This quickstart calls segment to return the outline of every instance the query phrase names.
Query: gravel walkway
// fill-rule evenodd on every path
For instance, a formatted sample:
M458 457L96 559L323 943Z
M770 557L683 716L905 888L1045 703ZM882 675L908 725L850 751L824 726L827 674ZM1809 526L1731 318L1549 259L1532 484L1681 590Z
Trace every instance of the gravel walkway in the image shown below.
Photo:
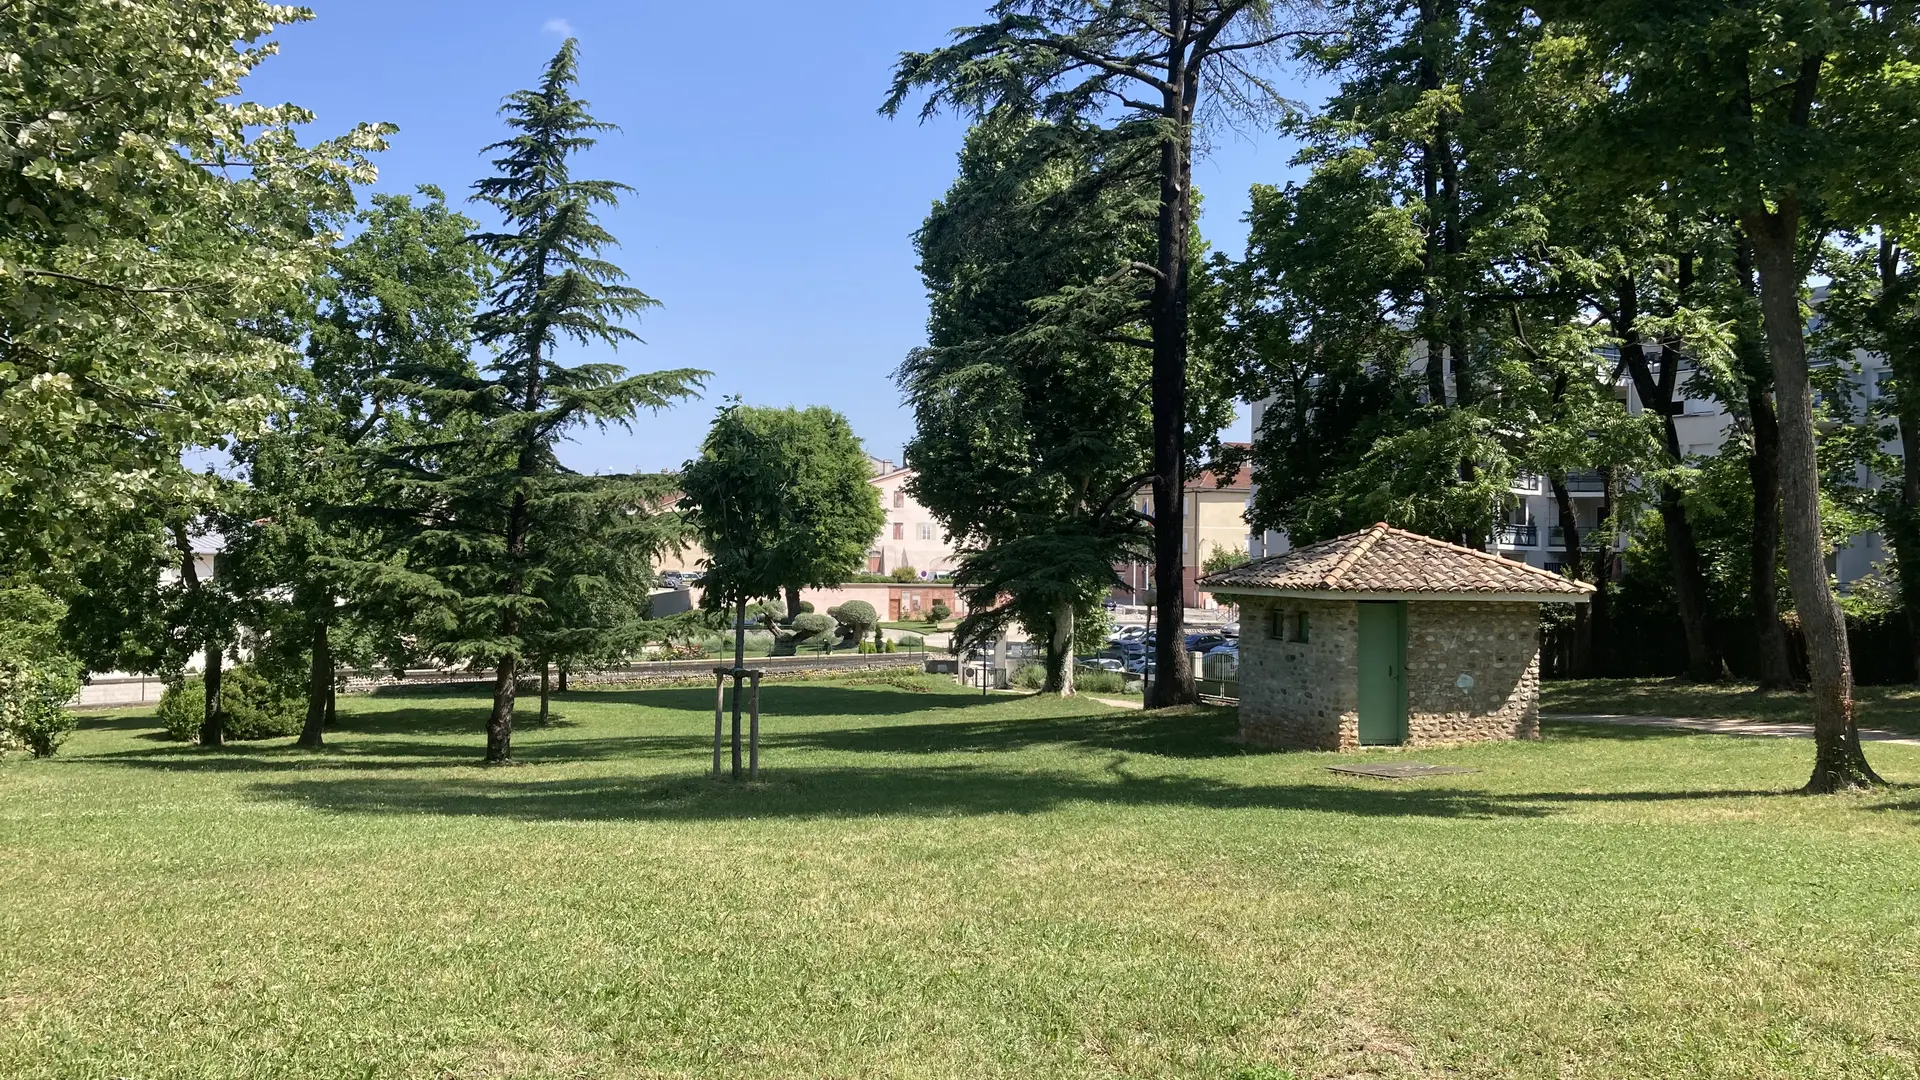
M1582 714L1544 713L1542 720L1680 729L1723 735L1798 738L1810 738L1813 733L1812 725L1803 723L1624 715L1620 714ZM1860 732L1861 741L1920 746L1920 739L1885 730L1862 728Z

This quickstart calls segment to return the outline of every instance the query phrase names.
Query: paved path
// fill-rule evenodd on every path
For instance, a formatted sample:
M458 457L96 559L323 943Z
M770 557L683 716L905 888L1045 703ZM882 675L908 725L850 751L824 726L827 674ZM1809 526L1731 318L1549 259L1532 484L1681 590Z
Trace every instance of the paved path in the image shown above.
M1812 725L1803 723L1624 715L1618 714L1578 714L1542 713L1542 720L1669 728L1736 736L1810 738L1813 733ZM1861 741L1920 746L1920 739L1885 730L1862 728L1860 732Z

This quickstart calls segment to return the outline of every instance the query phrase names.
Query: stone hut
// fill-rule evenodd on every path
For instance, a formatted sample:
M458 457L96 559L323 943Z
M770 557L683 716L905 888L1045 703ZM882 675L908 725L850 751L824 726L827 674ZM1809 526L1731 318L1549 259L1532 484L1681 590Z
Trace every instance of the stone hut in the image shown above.
M1538 737L1540 603L1586 603L1594 587L1519 562L1383 525L1208 575L1199 586L1240 604L1239 715L1243 741L1278 748L1342 750L1371 745L1418 745Z

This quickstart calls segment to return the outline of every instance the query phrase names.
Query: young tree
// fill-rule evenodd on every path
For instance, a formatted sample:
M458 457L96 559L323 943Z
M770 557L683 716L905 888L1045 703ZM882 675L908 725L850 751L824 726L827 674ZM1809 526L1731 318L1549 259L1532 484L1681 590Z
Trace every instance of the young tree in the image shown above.
M835 588L861 569L886 520L877 489L870 483L869 457L842 414L820 405L803 409L736 406L730 414L732 421L752 428L769 465L781 471L782 510L773 531L759 535L785 597L787 619L799 615L801 588Z
M421 371L399 386L432 424L391 454L392 503L407 515L402 544L417 572L392 569L387 582L414 590L434 607L433 625L424 628L434 649L445 657L490 664L495 670L494 702L487 726L487 762L510 763L516 684L522 661L531 653L525 632L542 608L535 579L543 572L528 540L555 500L571 497L592 480L568 473L559 463L555 448L570 431L583 425L629 425L642 409L660 409L695 393L706 373L684 368L634 376L610 362L563 366L554 355L562 338L614 346L639 339L624 323L655 304L602 255L615 241L597 221L595 207L615 204L624 184L573 178L570 160L613 126L595 120L571 91L577 80L577 44L570 38L551 60L538 87L513 93L502 108L515 135L493 146L496 174L476 183L477 198L499 212L503 227L471 237L499 266L473 327L475 339L493 352L483 372L460 365Z
M1160 625L1155 705L1183 704L1197 700L1189 659L1181 646L1185 480L1194 472L1188 445L1189 269L1194 212L1191 171L1195 131L1210 117L1237 110L1263 116L1286 105L1261 70L1282 43L1312 32L1283 22L1295 8L1265 0L999 0L989 8L990 22L956 31L951 45L930 52L902 54L882 112L893 116L916 90L928 91L923 117L948 106L982 117L996 109L1059 120L1094 123L1117 114L1157 151L1157 201L1153 257L1110 269L1138 275L1149 291L1146 321L1152 359L1151 395L1154 558Z
M1677 5L1655 0L1586 0L1537 5L1547 24L1580 43L1607 95L1580 114L1578 135L1620 171L1643 178L1649 188L1664 184L1705 212L1736 218L1751 249L1780 426L1780 471L1788 579L1807 642L1813 687L1816 762L1806 790L1824 792L1880 782L1862 753L1853 713L1852 680L1845 624L1825 568L1815 427L1801 295L1810 262L1809 234L1910 221L1920 197L1906 180L1920 165L1920 88L1905 72L1920 43L1920 23L1909 4L1802 3L1797 0L1768 0L1741 6Z

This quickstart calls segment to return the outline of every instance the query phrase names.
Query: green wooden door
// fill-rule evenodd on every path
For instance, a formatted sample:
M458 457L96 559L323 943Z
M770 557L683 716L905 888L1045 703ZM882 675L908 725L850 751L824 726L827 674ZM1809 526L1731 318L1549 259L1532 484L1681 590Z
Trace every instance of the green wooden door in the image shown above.
M1399 745L1405 740L1407 703L1404 667L1405 649L1405 604L1400 602L1360 602L1358 606L1358 717L1359 739L1362 745Z

